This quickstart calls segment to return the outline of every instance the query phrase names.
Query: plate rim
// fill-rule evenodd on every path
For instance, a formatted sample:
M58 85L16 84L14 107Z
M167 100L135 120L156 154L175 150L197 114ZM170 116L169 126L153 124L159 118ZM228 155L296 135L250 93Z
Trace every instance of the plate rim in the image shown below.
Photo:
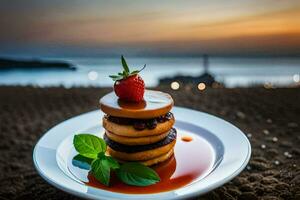
M242 172L242 171L247 165L250 159L251 155L251 145L248 139L245 135L239 128L227 121L217 116L204 112L183 107L174 106L173 109L184 110L190 112L196 112L214 119L220 120L224 123L235 129L242 137L246 143L247 147L247 155L243 159L243 163L228 176L218 181L209 187L206 187L205 190L198 190L191 193L183 194L169 197L167 196L163 197L163 199L179 199L192 197L198 195L202 195L219 187L231 180L235 177ZM72 117L61 122L52 127L45 132L39 139L35 145L33 151L33 160L34 166L39 175L47 182L53 186L61 190L70 194L78 196L84 198L89 198L89 199L97 197L99 198L102 196L96 196L86 193L81 192L74 189L70 189L64 186L64 184L58 184L48 176L43 171L39 166L36 154L37 154L38 146L43 139L55 128L60 125L66 122L85 115L88 115L95 112L99 112L99 110L95 110L87 112ZM149 194L127 194L112 192L110 192L119 196L117 197L105 197L105 199L115 199L115 198L125 195L140 197L150 195L162 195L172 191L168 191L166 192L157 193ZM70 179L70 180L74 181L72 178L66 175L62 172L66 178ZM57 163L55 158L56 167L61 170ZM212 173L216 170L214 168L207 176ZM101 191L106 191L99 189L95 188L96 190ZM222 141L218 136L215 137ZM176 190L181 189L180 187ZM202 128L204 127L198 126ZM215 167L218 168L219 166Z

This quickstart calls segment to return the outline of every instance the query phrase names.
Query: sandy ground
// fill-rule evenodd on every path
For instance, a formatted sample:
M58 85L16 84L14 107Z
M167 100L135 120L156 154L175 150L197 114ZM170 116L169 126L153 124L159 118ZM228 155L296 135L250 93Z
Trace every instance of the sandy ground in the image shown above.
M177 106L183 106L217 115L231 122L244 131L250 140L253 149L250 163L244 171L230 182L219 188L197 199L263 199L267 200L284 199L300 199L300 93L300 89L229 89L209 89L203 92L188 87L175 91L170 91L168 87L162 87L158 89L171 93ZM87 88L65 89L59 88L6 87L0 87L0 153L0 199L78 199L73 196L60 191L48 184L38 175L33 166L32 157L33 148L38 139L51 127L68 118L97 108L98 99L111 89Z

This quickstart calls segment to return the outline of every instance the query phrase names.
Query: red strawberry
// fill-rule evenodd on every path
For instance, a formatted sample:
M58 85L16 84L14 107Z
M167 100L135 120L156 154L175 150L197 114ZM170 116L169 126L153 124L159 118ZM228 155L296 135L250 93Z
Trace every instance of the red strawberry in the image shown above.
M116 94L119 98L124 100L138 102L143 100L143 97L145 89L145 85L143 79L138 75L132 75L127 78L119 80L116 81L114 85L114 90Z
M146 65L140 70L138 70L131 72L130 71L126 62L123 56L121 58L124 70L122 73L118 73L118 75L115 75L109 76L115 81L114 86L114 90L116 94L120 99L128 101L137 102L142 101L145 89L145 85L143 80L138 74L140 71L144 69Z

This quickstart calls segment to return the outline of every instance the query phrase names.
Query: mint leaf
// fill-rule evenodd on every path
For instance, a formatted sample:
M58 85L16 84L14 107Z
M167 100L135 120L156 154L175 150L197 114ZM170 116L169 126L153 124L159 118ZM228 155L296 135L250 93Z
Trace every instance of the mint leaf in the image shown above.
M101 159L97 158L99 159L94 160L91 165L91 171L93 175L97 180L103 184L108 186L110 181L110 167L108 161L105 159Z
M77 155L73 157L72 161L72 165L73 165L81 169L83 169L90 170L90 166L93 160L93 159L85 157L79 154L77 154Z
M117 160L116 161L113 157L109 156L106 156L105 153L102 152L98 154L98 158L100 159L104 159L107 160L108 163L111 169L112 168L114 170L118 169L119 167L120 169L120 166Z
M80 135L75 135L73 139L73 144L77 152L81 155L85 157L94 159L97 158L98 153L107 151L106 150L106 144L104 140L96 136L89 134L78 134Z
M116 161L113 157L109 156L106 156L105 159L107 160L110 167L111 168L114 170L121 168L120 167L120 166L117 160Z
M105 152L101 152L100 153L99 152L97 156L100 160L101 159L106 157Z
M140 186L146 186L154 184L160 181L160 179L157 173L152 169L146 166L139 163L134 162L131 162L121 165L120 169L117 170L116 173L119 179L123 182L129 185Z
M125 59L122 54L121 59L122 65L124 69L126 75L128 75L130 71Z

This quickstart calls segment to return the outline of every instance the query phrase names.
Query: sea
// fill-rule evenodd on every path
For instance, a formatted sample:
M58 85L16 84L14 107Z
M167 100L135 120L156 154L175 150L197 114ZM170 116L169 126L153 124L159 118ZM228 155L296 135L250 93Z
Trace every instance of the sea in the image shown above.
M73 63L78 70L44 69L22 69L0 70L0 85L31 85L40 87L61 86L68 88L73 87L87 87L91 86L100 87L108 87L112 86L113 82L108 76L116 74L123 69L119 57L64 57L62 58L42 58L42 60L65 61ZM265 57L261 58L221 57L209 57L209 72L214 76L216 80L222 83L228 88L241 87L248 87L260 85L271 85L275 87L290 87L300 84L300 58L275 58ZM184 75L197 76L204 72L203 61L203 57L138 57L127 57L128 64L132 70L136 70L142 68L145 63L146 67L141 73L147 87L159 86L159 79L166 77L172 77L176 75Z

